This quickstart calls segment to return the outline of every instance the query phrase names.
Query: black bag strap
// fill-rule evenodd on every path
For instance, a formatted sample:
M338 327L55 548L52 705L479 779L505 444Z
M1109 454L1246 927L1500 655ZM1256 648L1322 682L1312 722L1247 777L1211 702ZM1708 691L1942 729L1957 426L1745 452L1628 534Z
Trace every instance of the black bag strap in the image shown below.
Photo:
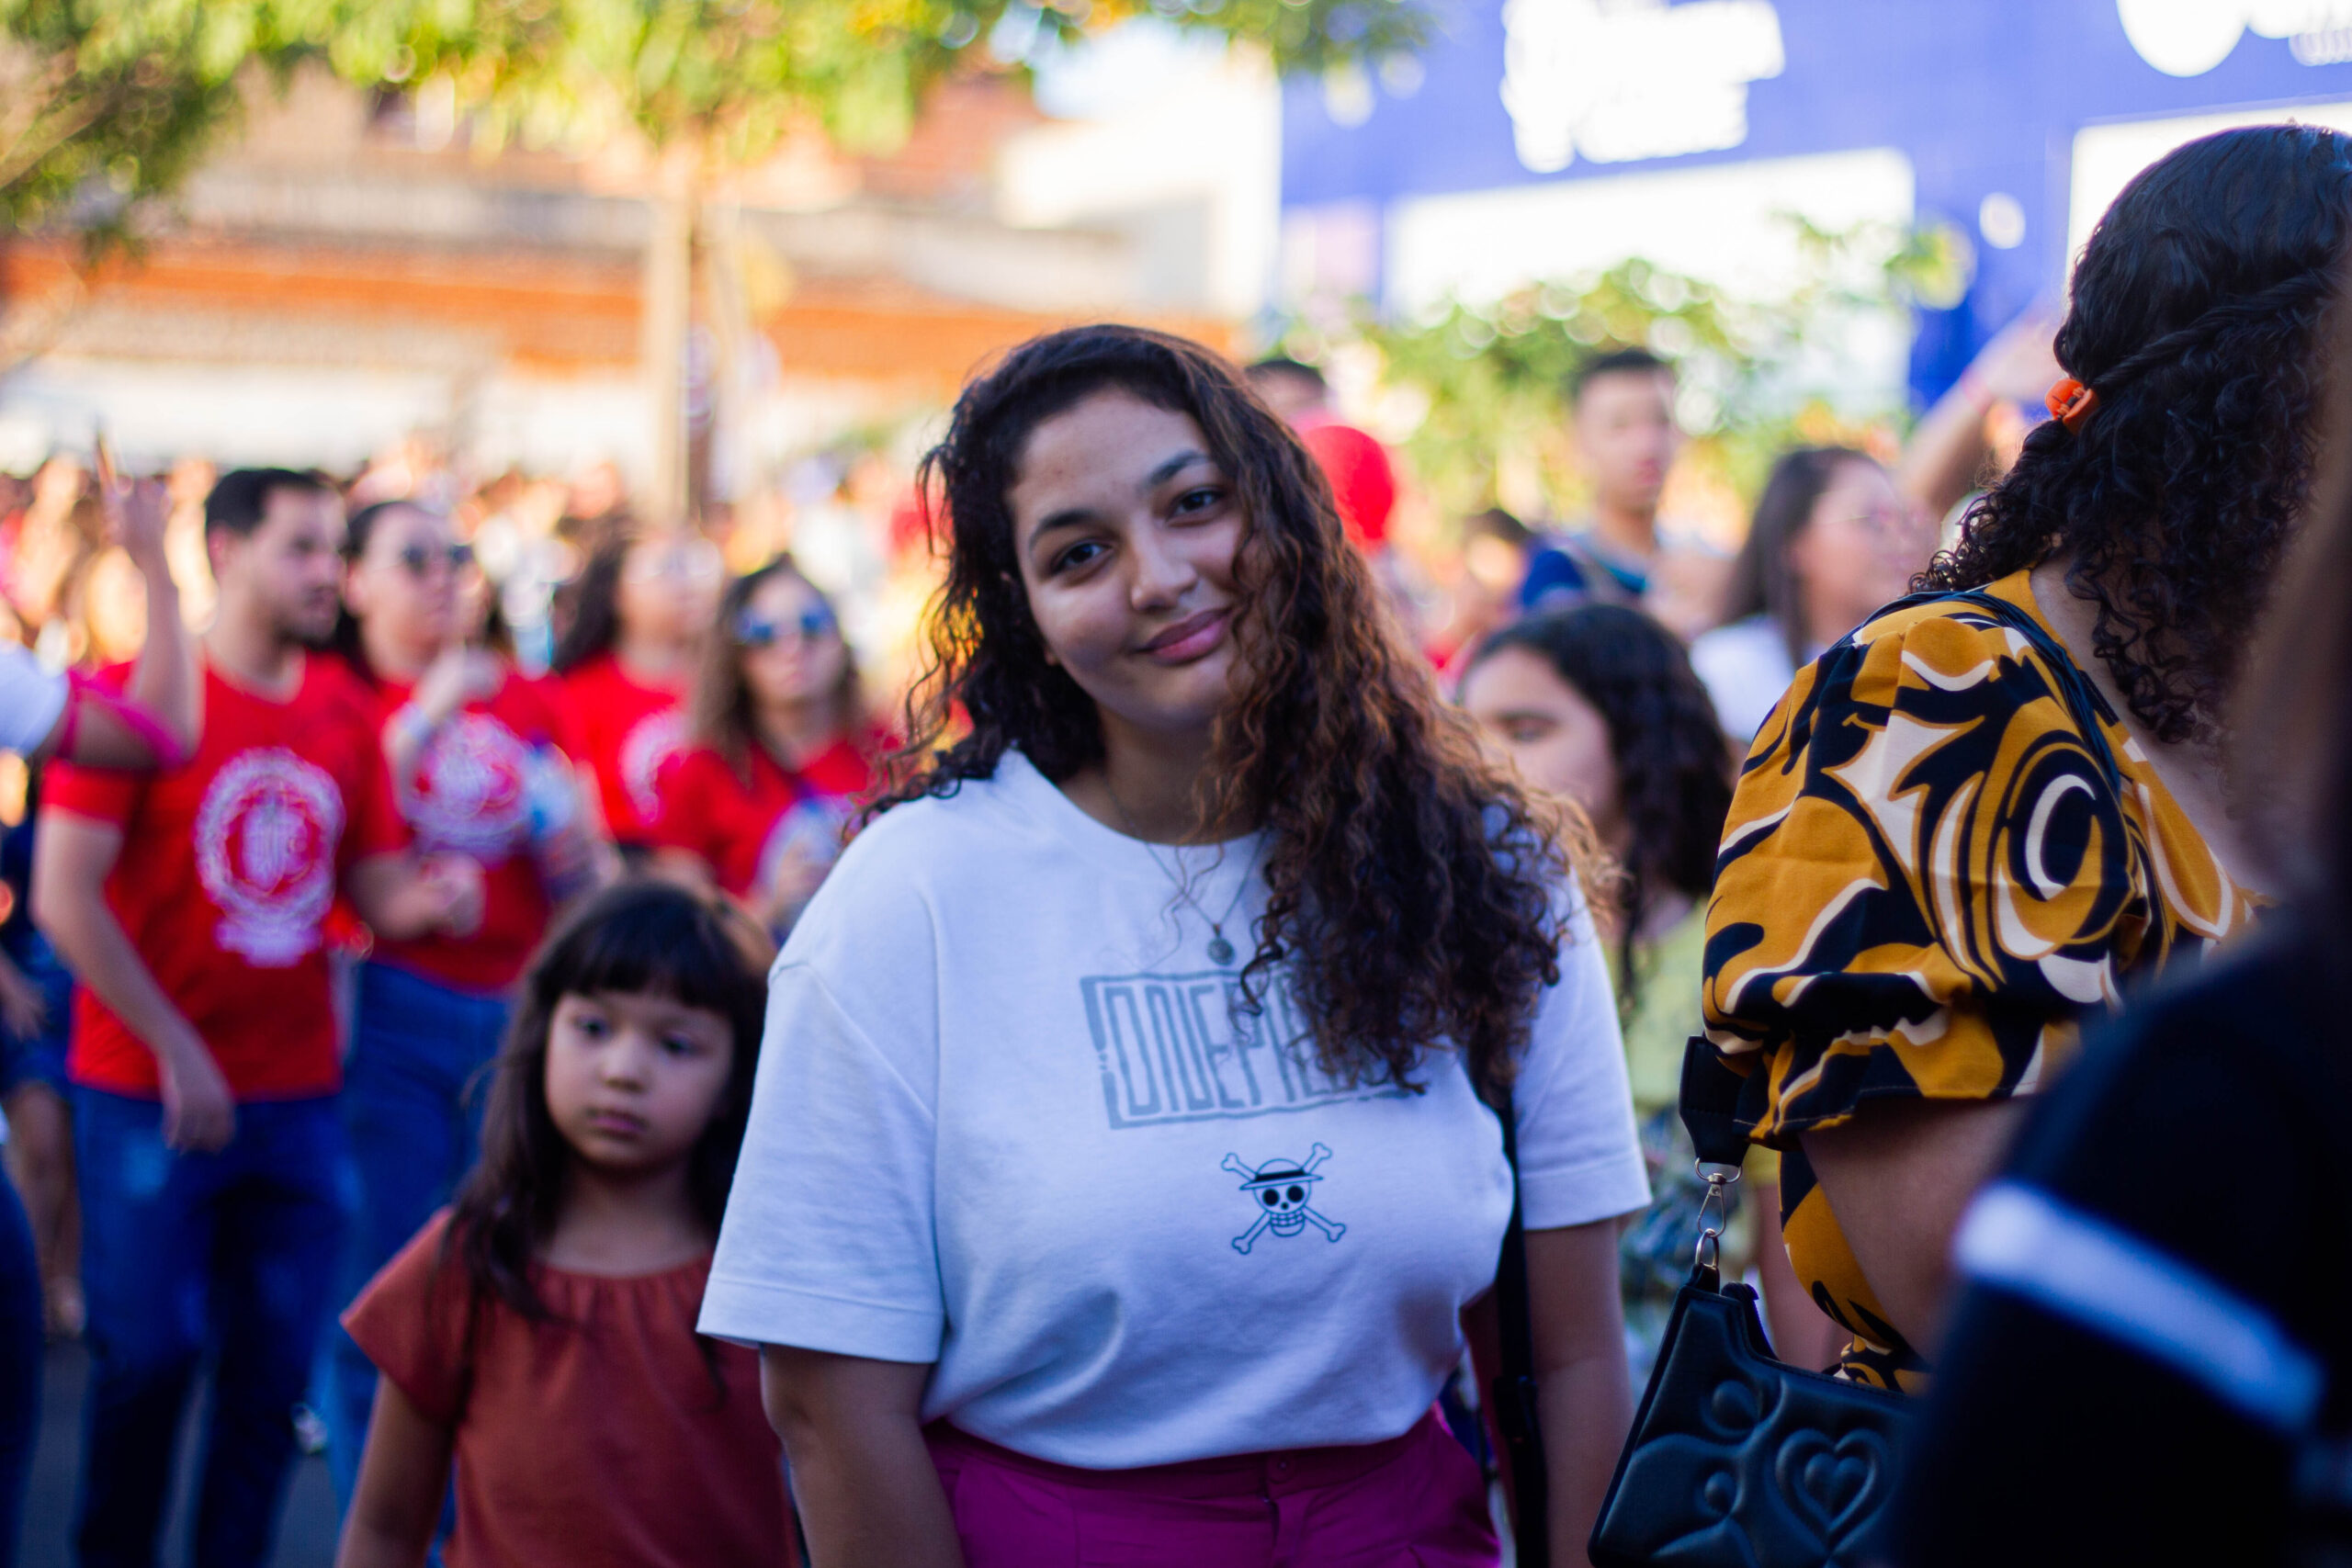
M1739 1100L1747 1079L1729 1066L1703 1036L1691 1036L1687 1042L1679 1091L1679 1112L1700 1162L1737 1167L1744 1163L1750 1147L1739 1113Z
M1532 1315L1517 1153L1515 1111L1510 1087L1481 1086L1479 1092L1499 1119L1504 1154L1512 1174L1512 1206L1498 1264L1496 1289L1501 1368L1487 1393L1512 1478L1517 1562L1523 1568L1550 1568L1548 1525L1548 1475L1538 1414Z
M2032 613L1981 589L1916 596L1922 600L1959 601L1981 610L2031 643L2059 683L2061 696L2092 755L2119 802L2126 795L2123 776L2101 721L2114 715L2088 675Z

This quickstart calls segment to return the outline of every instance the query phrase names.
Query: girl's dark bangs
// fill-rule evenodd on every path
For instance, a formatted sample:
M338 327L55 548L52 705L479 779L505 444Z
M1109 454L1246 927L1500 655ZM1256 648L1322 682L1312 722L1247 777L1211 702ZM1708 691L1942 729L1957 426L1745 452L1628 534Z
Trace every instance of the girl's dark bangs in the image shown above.
M717 921L683 897L633 899L571 934L544 976L549 1001L563 994L622 993L663 996L683 1005L731 1016L741 1005L745 987L744 962Z

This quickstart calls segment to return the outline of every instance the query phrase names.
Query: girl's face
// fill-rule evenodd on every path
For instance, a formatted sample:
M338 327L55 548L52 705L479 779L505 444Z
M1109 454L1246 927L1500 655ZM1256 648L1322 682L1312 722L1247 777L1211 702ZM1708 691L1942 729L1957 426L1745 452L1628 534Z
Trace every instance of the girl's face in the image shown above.
M364 549L349 567L345 584L345 600L354 616L398 644L430 652L447 646L458 637L461 580L470 574L470 550L453 541L447 521L430 512L401 505L376 516Z
M1464 707L1485 730L1495 749L1512 761L1527 783L1536 789L1575 801L1585 811L1603 842L1615 848L1625 828L1618 772L1604 716L1544 658L1524 648L1510 646L1478 662L1464 679L1460 697Z
M564 994L550 1021L545 1069L545 1094L557 1128L579 1157L614 1173L651 1173L683 1161L711 1122L729 1084L733 1050L732 1030L720 1014L647 993Z
M1238 666L1236 563L1246 528L1238 495L1191 416L1157 407L1122 390L1103 390L1037 425L1027 440L1007 498L1024 590L1049 655L1099 706L1106 727L1190 738L1205 735L1229 697Z
M630 634L665 642L686 642L703 634L715 616L725 573L723 558L714 544L689 530L648 534L630 547L621 566L615 606L620 624Z
M832 613L811 585L787 572L779 572L761 582L729 631L735 639L744 681L755 704L772 708L827 699L840 688L847 665L847 651Z
M1788 560L1801 587L1814 634L1833 630L1838 636L1906 592L1910 578L1924 567L1934 545L1931 523L1923 522L1897 491L1890 476L1876 462L1843 462L1818 498L1805 524L1788 546Z

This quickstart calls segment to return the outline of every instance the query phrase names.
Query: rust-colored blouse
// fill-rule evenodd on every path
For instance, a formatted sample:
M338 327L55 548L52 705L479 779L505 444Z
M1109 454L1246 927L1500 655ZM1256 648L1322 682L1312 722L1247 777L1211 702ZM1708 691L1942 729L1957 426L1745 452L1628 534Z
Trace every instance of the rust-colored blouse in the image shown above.
M455 1427L457 1525L446 1554L451 1568L715 1568L796 1562L779 1446L762 1412L757 1355L739 1346L696 1339L695 1329L709 1267L708 1257L658 1274L615 1279L537 1267L533 1282L554 1318L534 1324L493 1298L475 1303L456 1255L442 1257L447 1212L434 1218L368 1286L342 1320L364 1352L427 1418ZM469 1353L468 1313L478 1311Z

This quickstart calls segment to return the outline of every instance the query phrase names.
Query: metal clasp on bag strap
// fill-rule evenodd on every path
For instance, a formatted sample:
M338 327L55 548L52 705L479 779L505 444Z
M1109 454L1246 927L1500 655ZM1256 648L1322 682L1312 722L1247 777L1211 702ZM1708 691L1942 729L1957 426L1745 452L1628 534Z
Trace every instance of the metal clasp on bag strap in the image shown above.
M1741 1179L1740 1167L1694 1160L1694 1169L1708 1186L1699 1210L1700 1233L1694 1251L1694 1270L1713 1280L1719 1279L1720 1239L1728 1224L1730 1185Z

